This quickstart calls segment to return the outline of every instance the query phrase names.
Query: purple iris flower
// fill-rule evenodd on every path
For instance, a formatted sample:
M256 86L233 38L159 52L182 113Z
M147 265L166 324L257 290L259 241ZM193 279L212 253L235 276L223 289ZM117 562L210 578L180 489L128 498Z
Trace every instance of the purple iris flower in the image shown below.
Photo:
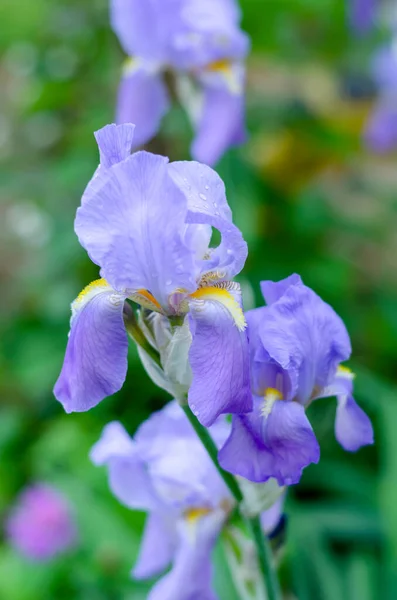
M304 411L313 400L333 395L337 396L337 411L335 425L336 438L346 450L354 451L364 445L373 443L373 432L370 420L356 403L352 395L352 372L339 364L349 358L351 351L349 336L342 321L332 308L318 297L311 289L304 285L298 275L293 275L277 283L269 281L262 282L261 287L267 306L252 310L247 313L251 368L251 378L254 397L254 411L246 415L234 416L231 435L219 454L220 465L225 469L250 480L260 482L274 476L280 485L290 485L298 482L304 467L319 460L319 445Z
M44 484L36 484L25 489L20 496L16 504L12 509L6 522L6 534L11 544L21 553L30 559L38 561L46 561L66 551L75 545L77 540L77 529L68 504L66 500L56 489Z
M170 102L164 79L165 71L171 71L175 76L175 90L181 102L185 105L197 134L192 146L192 156L201 162L211 165L217 161L229 146L242 143L245 138L244 111L244 70L243 61L250 45L247 36L239 29L240 13L235 0L130 0L111 0L111 18L112 26L130 59L126 62L119 90L116 121L120 123L132 122L137 124L134 147L142 145L151 139L159 129L161 119L168 110Z
M384 153L394 150L397 146L397 52L394 41L389 47L384 48L375 56L372 67L373 75L379 91L379 97L365 129L364 138L367 146L377 153Z
M348 5L349 13L349 19L351 27L357 34L362 35L368 33L374 25L375 17L378 3L377 0L348 0L349 6Z
M75 230L81 243L93 261L100 266L101 279L92 283L84 289L72 305L71 329L62 370L53 392L67 412L88 410L104 398L120 389L126 377L127 365L127 337L123 314L126 298L131 299L168 322L168 317L182 321L189 342L185 345L191 376L188 398L191 409L203 425L208 426L222 413L244 413L252 409L249 379L247 339L239 285L230 281L243 267L247 254L247 247L240 232L233 223L222 180L210 167L194 162L175 162L170 164L166 158L145 152L130 154L134 125L108 125L96 133L100 154L100 165L85 191L75 220ZM213 227L221 232L221 243L215 248L209 247Z
M115 496L127 507L148 513L139 555L131 575L138 579L145 579L160 574L171 564L171 570L156 583L149 594L148 600L190 600L195 597L204 600L217 600L212 587L212 563L211 556L214 545L234 505L233 498L180 407L174 400L142 424L132 440L119 422L112 422L105 427L101 438L91 451L91 459L97 465L107 465L110 487ZM224 442L231 428L225 419L219 419L209 430L218 447ZM273 527L277 522L277 514L273 511L262 517L264 527ZM282 505L277 504L276 512L282 510Z

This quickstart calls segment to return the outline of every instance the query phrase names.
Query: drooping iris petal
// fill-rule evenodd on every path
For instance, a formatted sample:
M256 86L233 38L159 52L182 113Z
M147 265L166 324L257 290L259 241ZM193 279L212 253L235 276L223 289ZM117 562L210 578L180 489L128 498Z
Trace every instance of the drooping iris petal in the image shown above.
M330 306L305 285L294 284L289 286L283 295L275 302L256 311L255 316L259 323L258 337L269 356L286 370L292 378L297 378L297 391L296 396L301 403L307 403L316 387L322 388L329 384L335 375L336 369L339 363L349 358L351 350L350 340L343 322ZM262 311L262 322L258 318L259 311ZM250 328L249 312L246 318Z
M367 146L375 152L382 153L391 151L397 147L397 110L396 101L393 97L392 99L381 99L375 107L367 124L364 134L364 138Z
M216 172L207 166L193 161L183 161L170 164L169 169L171 176L187 198L188 210L186 222L190 224L202 224L212 226L219 230L222 236L222 240L219 246L211 251L208 258L198 263L201 273L220 271L224 272L224 279L231 279L240 272L243 267L248 254L247 245L237 227L232 223L232 214L226 198L225 187L223 182Z
M121 123L136 123L136 128L134 138L134 147L141 146L150 140L158 131L161 120L169 108L169 100L167 90L161 74L147 68L137 62L132 61L125 69L119 86L116 113L116 122Z
M117 422L112 422L105 426L101 438L93 447L90 453L90 458L95 465L107 465L109 473L109 484L113 493L123 504L132 509L149 510L157 508L159 503L150 479L136 444L129 436L121 424Z
M170 563L175 553L177 541L176 522L169 515L155 512L151 512L147 517L139 554L137 561L132 572L133 577L137 579L143 579L152 577L162 572Z
M261 413L261 401L256 399L254 411L247 415L233 417L231 434L218 456L220 465L226 470L255 482L263 482L272 477L276 479L280 485L290 485L298 482L301 476L303 468L313 462L319 462L319 447L311 426L305 415L304 408L296 402L282 401L277 401L273 407L269 416L265 418Z
M203 104L201 114L196 129L196 135L191 147L191 154L194 159L209 165L215 165L229 147L243 143L246 137L244 107L245 101L243 93L232 91L225 85L216 85L211 84L203 86Z
M162 5L156 0L118 0L111 0L110 9L111 24L113 29L117 35L127 55L132 57L137 56L150 60L158 60L163 58L164 54L164 34L161 25L159 9Z
M191 252L184 244L182 240L186 215L186 199L168 174L166 158L143 152L139 152L112 167L111 175L101 188L78 209L75 224L75 229L81 243L87 250L92 260L101 266L101 272L115 289L149 290L160 304L167 306L169 294L178 287L193 291L197 285L194 279L193 258Z
M153 587L148 596L148 600L218 600L212 588L212 565L211 554L224 519L224 515L215 511L200 518L187 519L179 523L179 542L172 569Z
M320 449L314 433L305 413L304 407L296 402L276 401L264 425L264 439L266 446L270 448L274 456L273 475L278 481L280 485L288 485L298 483L301 477L303 468L312 463L318 463L320 455Z
M223 469L234 474L254 482L264 482L272 477L273 463L273 455L264 443L262 432L262 418L258 409L246 415L237 416L233 416L231 433L225 444L220 450L218 454L218 459L219 463Z
M212 424L219 415L225 413L245 413L252 409L252 399L250 390L249 377L248 346L246 332L238 328L233 316L219 293L219 301L210 298L194 300L190 304L190 318L192 337L192 342L189 353L189 358L193 376L192 382L188 396L189 405L200 422L207 427Z
M373 444L374 440L372 424L369 418L364 411L360 408L351 395L343 395L337 397L337 408L335 424L335 435L337 440L345 450L353 452L357 451L362 446Z
M128 343L123 318L124 296L115 292L106 282L100 280L87 286L72 305L71 328L62 370L54 388L54 395L62 404L66 412L79 412L88 410L97 404L104 398L117 392L122 386L126 376Z
M109 124L94 133L99 148L100 156L100 165L106 169L126 159L130 155L134 137L135 125L130 122L122 125Z

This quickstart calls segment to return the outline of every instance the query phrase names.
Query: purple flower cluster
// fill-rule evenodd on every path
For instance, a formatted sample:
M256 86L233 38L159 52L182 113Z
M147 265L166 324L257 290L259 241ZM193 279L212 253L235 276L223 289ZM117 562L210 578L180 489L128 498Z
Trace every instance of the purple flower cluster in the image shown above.
M118 422L107 425L91 456L95 464L107 464L111 490L126 506L148 512L140 556L132 574L140 579L160 574L171 564L171 570L155 584L148 599L188 600L195 598L214 600L211 552L222 528L236 538L244 564L252 563L252 548L242 533L228 522L236 501L179 405L188 405L200 423L208 429L217 448L220 467L236 476L243 494L246 515L261 516L262 527L268 531L277 525L282 509L284 487L298 482L306 466L319 460L320 449L305 411L313 401L333 395L337 400L335 435L340 444L350 452L373 442L372 423L353 398L353 373L341 364L351 356L350 340L344 324L335 312L295 275L278 282L265 281L261 284L266 306L243 313L240 286L231 280L243 269L248 249L239 229L233 223L222 180L211 168L196 162L175 162L143 151L131 154L134 125L109 125L96 133L101 162L86 189L76 216L75 231L92 260L100 267L101 279L88 285L72 304L71 328L64 363L53 392L67 412L87 410L122 387L127 371L127 345L132 323L144 367L155 383L169 391L177 399L142 425L132 440ZM221 233L219 246L211 245L213 227ZM237 560L229 548L230 561ZM130 301L140 306L136 312Z
M170 100L164 78L166 71L173 73L175 83L175 91L186 108L196 132L191 151L194 158L207 164L214 164L229 146L241 143L245 138L244 115L244 70L243 61L248 51L249 43L247 36L239 29L240 13L234 0L141 0L111 0L111 20L113 28L129 58L125 65L119 90L116 121L120 123L132 122L137 124L134 146L138 147L151 139L159 129L161 119L169 108Z
M31 560L40 561L46 561L66 551L75 545L77 540L77 529L69 505L56 489L44 484L36 484L23 491L8 517L6 524L6 534L11 544L22 554Z
M264 482L274 477L281 486L297 483L305 466L319 461L319 446L305 412L312 401L329 396L337 396L335 437L346 450L353 451L373 441L371 422L352 397L353 374L340 364L350 358L351 350L349 336L343 323L330 306L324 302L295 275L277 283L262 282L262 290L267 306L242 314L240 287L229 280L242 269L247 253L246 244L232 220L222 181L210 168L195 162L168 163L167 159L144 152L129 154L133 132L132 125L104 127L96 134L101 156L100 166L85 191L76 219L75 227L81 243L101 269L102 279L89 285L72 305L71 329L64 364L54 392L68 412L87 410L122 386L127 371L127 335L123 318L133 309L125 302L128 298L141 305L140 322L142 335L158 353L160 365L142 351L143 363L154 381L174 394L183 405L186 401L203 426L210 427L221 414L233 414L232 431L218 453L220 464L225 470L255 482ZM221 243L215 248L210 246L212 225L221 232Z
M203 600L216 600L212 586L212 551L222 528L234 507L234 500L180 407L173 401L141 425L132 440L119 422L113 422L106 426L100 439L91 451L91 458L95 464L108 466L110 488L116 497L130 509L145 510L148 514L138 559L133 570L133 577L140 579L148 578L163 573L171 563L171 570L156 583L149 594L148 600L189 600L194 597ZM262 514L262 523L267 531L274 528L280 519L283 504L280 499L272 509ZM218 447L222 445L228 434L230 426L225 419L220 419L209 430Z

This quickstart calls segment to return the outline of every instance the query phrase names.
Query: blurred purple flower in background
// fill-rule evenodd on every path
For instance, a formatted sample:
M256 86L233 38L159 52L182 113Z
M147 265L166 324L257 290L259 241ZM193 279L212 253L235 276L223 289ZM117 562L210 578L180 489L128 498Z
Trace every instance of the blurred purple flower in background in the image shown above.
M252 389L254 394L254 411L246 415L234 416L231 435L219 454L219 462L224 469L253 481L265 481L271 477L275 477L280 485L297 484L306 465L319 460L319 445L304 411L313 400L335 395L337 399L337 412L335 424L336 438L346 450L354 451L364 445L374 443L371 421L354 400L352 394L352 373L339 364L350 357L351 349L349 337L341 318L308 287L304 285L298 275L293 275L277 283L269 281L262 282L261 287L267 306L249 311L246 315L248 324Z
M376 12L379 4L378 0L348 0L348 9L350 26L358 35L363 35L369 32L373 27L375 22Z
M147 142L157 133L162 118L169 108L170 101L164 79L164 73L168 70L175 75L175 91L185 107L197 133L191 149L193 157L201 162L213 165L230 146L242 143L245 138L244 113L244 70L243 61L249 49L248 37L239 29L240 13L235 0L130 0L111 0L111 19L112 25L126 53L131 57L125 65L118 95L117 123L133 122L137 125L134 145L139 146Z
M35 484L22 492L7 519L5 527L7 537L11 545L18 551L30 559L40 561L46 561L66 551L75 545L77 541L77 530L70 507L66 499L61 495L59 491L45 484Z
M380 153L388 152L397 148L397 53L396 42L397 38L394 38L388 47L382 48L376 55L373 61L372 67L373 77L378 88L379 96L368 122L364 135L365 141L368 147L374 151Z
M230 281L243 267L247 254L247 247L238 228L233 224L223 182L213 170L196 162L177 162L169 164L167 158L144 152L130 154L134 125L109 125L96 133L101 163L86 189L76 216L75 229L81 243L95 263L101 267L101 279L86 287L72 305L71 329L63 367L54 389L55 395L67 412L88 410L105 397L119 390L125 380L127 368L127 335L124 322L125 299L129 298L165 318L178 318L188 338L182 369L188 355L191 372L191 385L186 387L190 407L202 424L208 426L222 413L243 413L252 409L252 401L249 384L248 347L239 285ZM216 248L209 247L213 226L221 232L222 240Z
M120 501L129 508L148 512L140 553L132 573L135 578L147 578L160 574L172 563L172 569L156 583L147 600L188 600L195 598L202 600L214 600L216 597L212 588L212 551L221 530L234 506L233 498L181 408L173 401L142 424L132 440L121 425L116 422L106 425L101 438L91 451L91 458L96 465L107 465L111 490ZM230 426L225 419L220 419L211 427L210 432L218 447L223 443L229 432ZM273 510L263 517L264 527L276 527L282 510L282 502L278 502Z

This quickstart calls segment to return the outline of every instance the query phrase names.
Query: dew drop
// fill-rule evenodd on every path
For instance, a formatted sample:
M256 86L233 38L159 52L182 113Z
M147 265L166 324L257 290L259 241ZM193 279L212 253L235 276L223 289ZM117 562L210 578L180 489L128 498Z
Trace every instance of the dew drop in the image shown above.
M165 283L167 286L172 284L172 280L171 279L168 279L168 281L167 279Z
M216 209L218 206L216 202L213 202L213 205Z
M216 210L214 214L216 215L214 216L218 216L221 214L217 211Z
M231 249L227 249L227 254L232 255L233 253L233 252Z
M195 404L191 404L191 410L194 412L196 408Z
M205 189L208 190L209 190L209 186L207 185L205 185Z
M199 196L202 200L207 200L207 198L204 194L200 193Z

